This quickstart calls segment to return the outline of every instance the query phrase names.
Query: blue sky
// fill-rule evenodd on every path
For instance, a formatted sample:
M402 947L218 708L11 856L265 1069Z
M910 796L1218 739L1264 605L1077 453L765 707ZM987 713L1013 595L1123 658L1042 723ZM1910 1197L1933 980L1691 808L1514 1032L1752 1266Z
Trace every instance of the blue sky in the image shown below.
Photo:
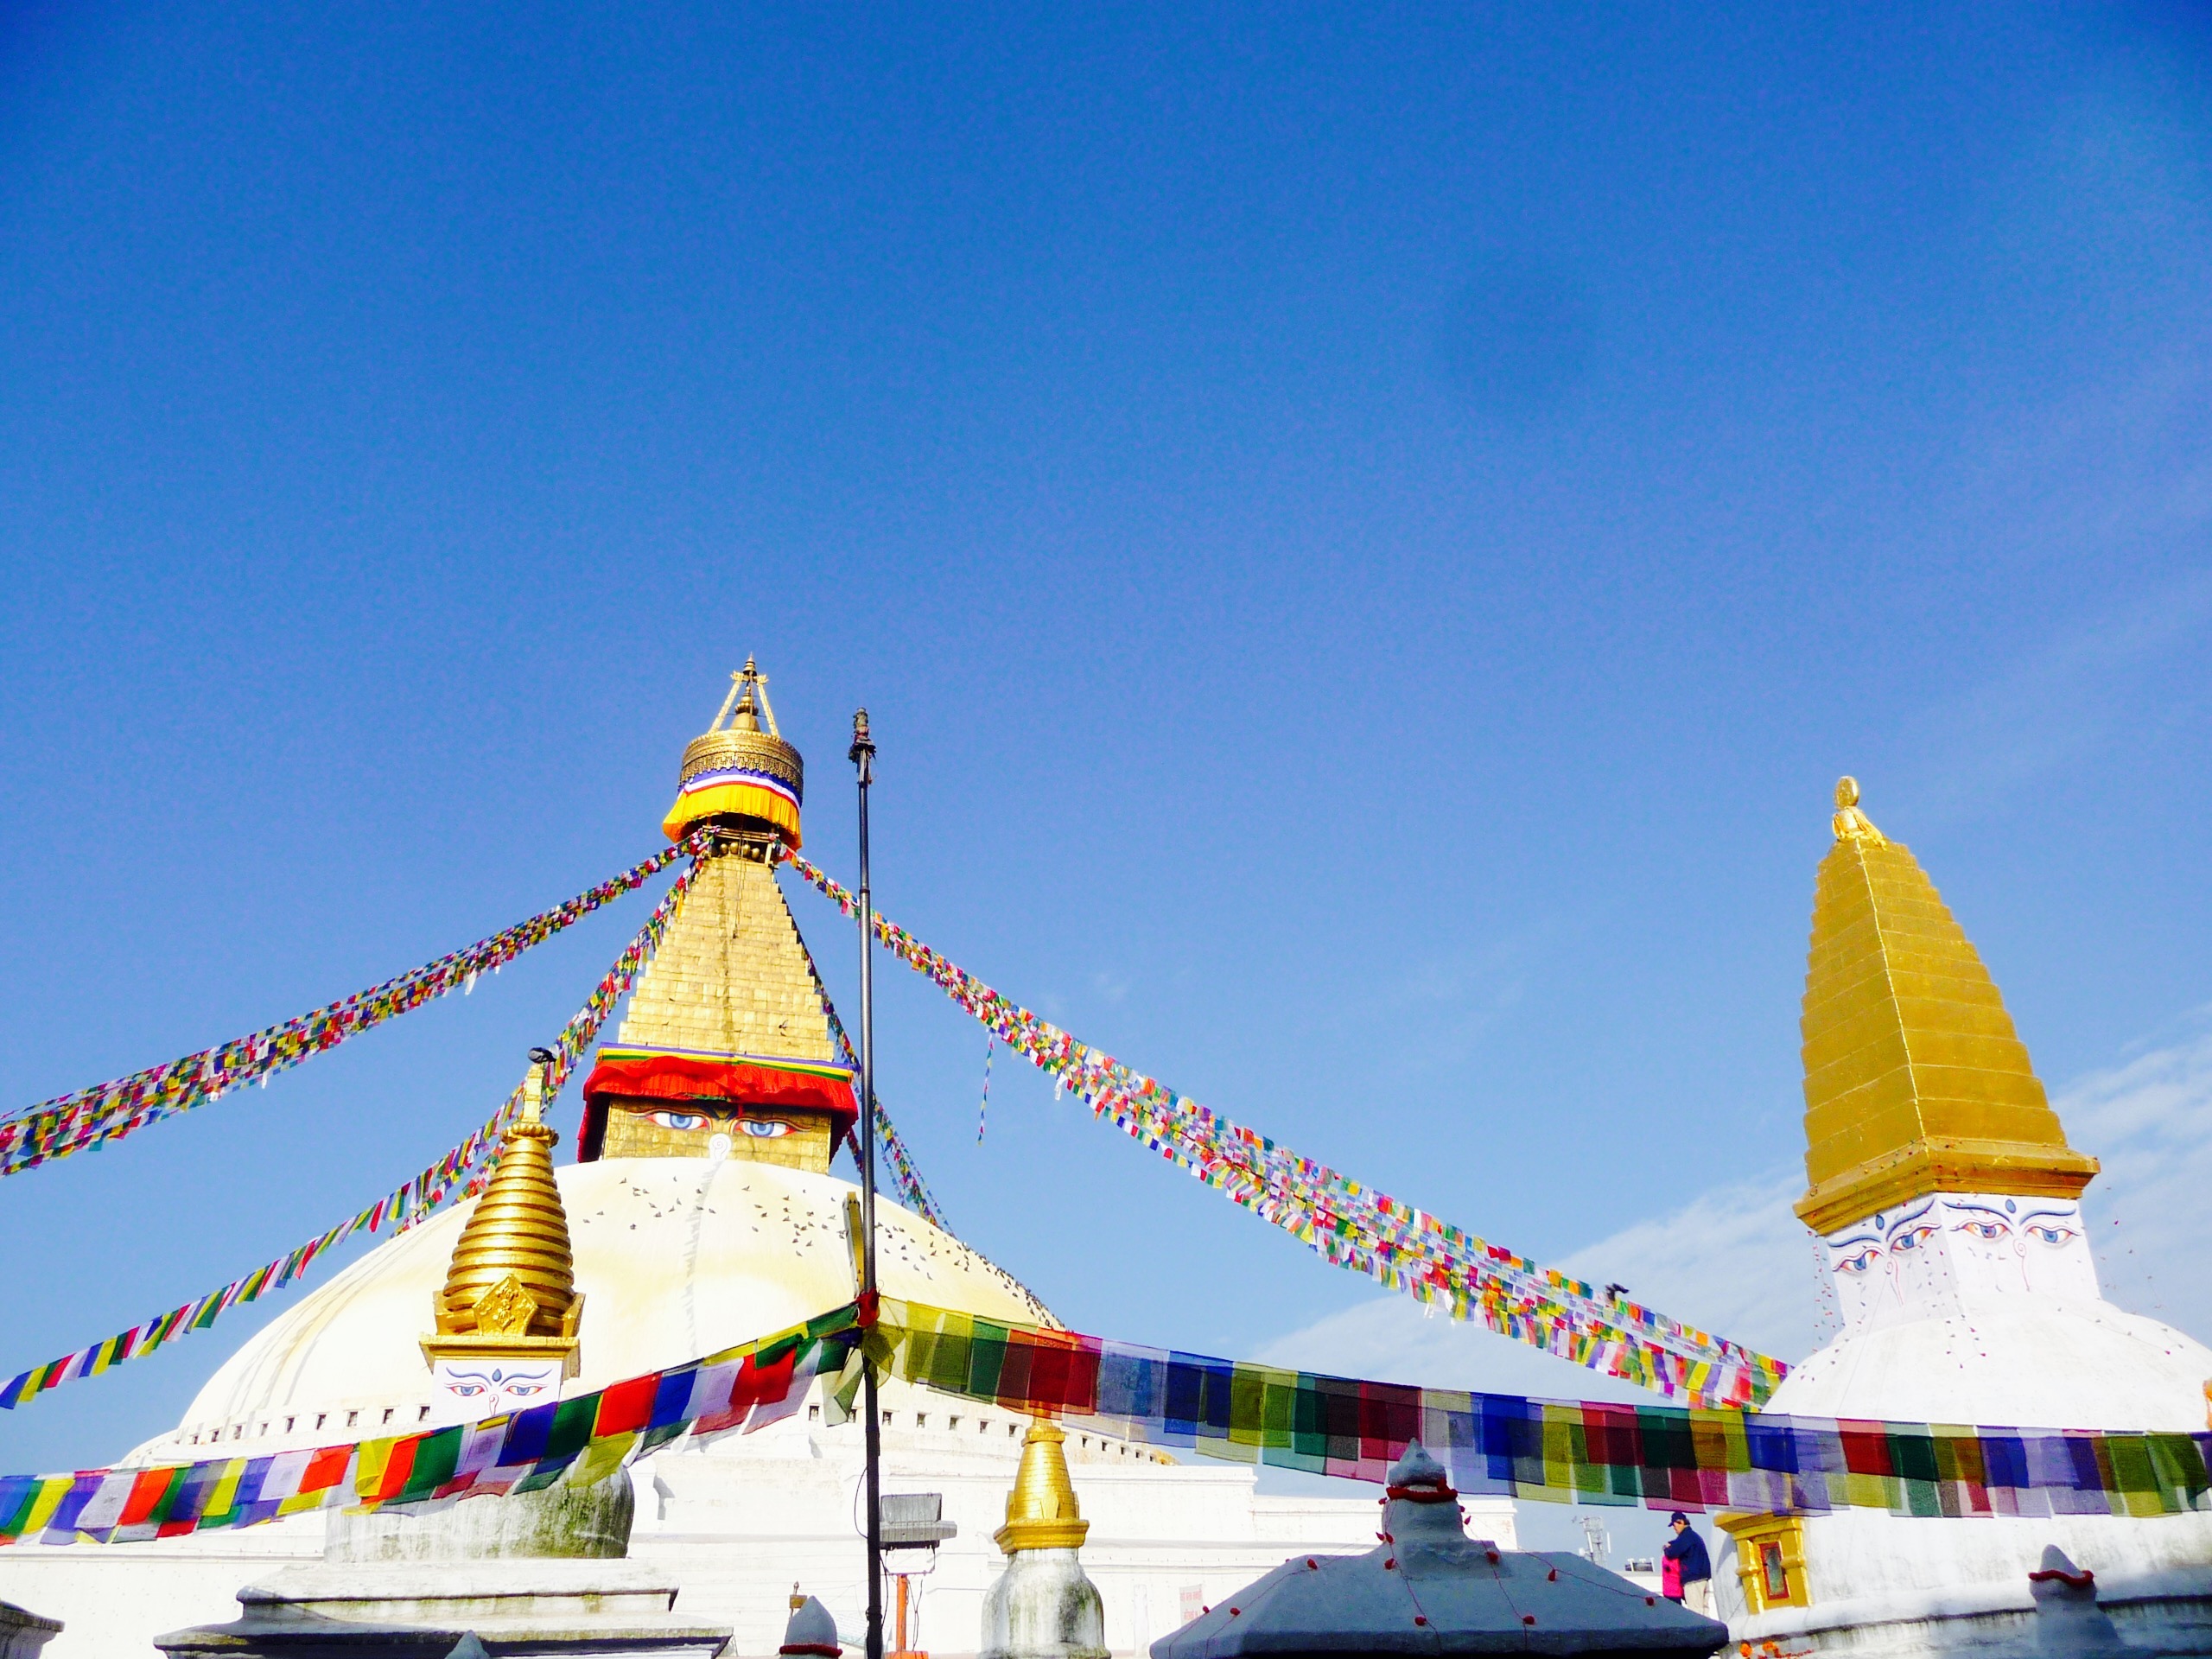
M679 753L750 651L810 766L809 850L850 874L847 721L865 702L880 737L877 879L885 910L1013 995L1210 1104L1500 1242L1580 1263L1754 1340L1810 1341L1808 1259L1786 1236L1705 1232L1681 1217L1786 1200L1802 1151L1795 1005L1834 777L1856 772L1875 822L1914 847L1986 955L2051 1087L2108 1103L2126 1066L2204 1100L2212 901L2202 864L2212 584L2212 21L2195 7L1866 11L1279 9L480 13L393 5L350 17L270 9L12 8L0 17L0 1094L12 1108L262 1026L471 940L629 863L655 845ZM478 1123L644 913L635 899L459 999L177 1124L8 1183L9 1373L181 1302L343 1216ZM1370 1375L1408 1351L1341 1325L1375 1295L999 1065L988 1138L975 1141L982 1035L912 975L884 973L883 1090L957 1227L1084 1329L1236 1355L1302 1340ZM0 1421L6 1467L99 1462L168 1421L257 1314ZM792 903L839 988L852 983L851 936L817 899ZM1533 1381L1478 1343L1447 1381L1580 1388L1565 1368ZM2099 1108L2118 1140L2177 1118Z

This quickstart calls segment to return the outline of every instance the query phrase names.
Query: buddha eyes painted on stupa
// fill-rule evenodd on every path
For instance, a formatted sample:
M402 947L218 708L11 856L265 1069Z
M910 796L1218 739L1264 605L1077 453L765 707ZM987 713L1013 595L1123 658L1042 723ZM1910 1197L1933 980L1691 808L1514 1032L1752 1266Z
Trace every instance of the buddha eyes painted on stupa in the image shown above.
M1941 1231L1938 1227L1923 1224L1909 1228L1891 1238L1889 1243L1890 1250L1899 1252L1910 1252L1923 1248L1928 1240L1936 1236Z
M733 1131L759 1141L785 1137L798 1132L798 1125L785 1119L740 1116L732 1109L685 1110L671 1109L647 1113L651 1122L665 1129L685 1133L714 1130Z
M451 1403L447 1414L453 1421L472 1421L518 1410L550 1397L557 1391L563 1367L560 1360L485 1364L481 1363L447 1358L433 1363L435 1385Z
M601 1155L611 1157L737 1157L826 1171L832 1149L828 1114L794 1109L779 1109L708 1100L671 1101L634 1100L609 1102Z
M2095 1272L2078 1205L2029 1195L1944 1193L1929 1197L1900 1215L1878 1214L1827 1240L1842 1313L1847 1324L1886 1311L1954 1307L1986 1297L2041 1296L2087 1302L2099 1299Z
M1946 1209L1959 1218L1952 1230L1987 1243L2018 1238L2022 1249L2031 1241L2045 1248L2058 1249L2082 1235L2073 1224L2079 1219L2078 1209L2073 1206L2032 1211L2013 1218L2001 1214L1992 1206L1948 1202Z

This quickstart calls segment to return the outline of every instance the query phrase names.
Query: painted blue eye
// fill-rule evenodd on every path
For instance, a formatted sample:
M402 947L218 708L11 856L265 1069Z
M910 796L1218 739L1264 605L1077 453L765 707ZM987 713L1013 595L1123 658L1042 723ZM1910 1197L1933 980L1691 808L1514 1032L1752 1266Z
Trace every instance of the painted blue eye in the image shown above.
M1838 1272L1857 1275L1869 1271L1880 1258L1881 1251L1870 1246L1837 1263Z
M701 1113L671 1110L655 1111L651 1116L651 1120L658 1126L672 1130L690 1132L705 1128L710 1120Z
M747 1118L742 1122L743 1131L748 1137L759 1139L779 1138L794 1133L795 1126L788 1122Z

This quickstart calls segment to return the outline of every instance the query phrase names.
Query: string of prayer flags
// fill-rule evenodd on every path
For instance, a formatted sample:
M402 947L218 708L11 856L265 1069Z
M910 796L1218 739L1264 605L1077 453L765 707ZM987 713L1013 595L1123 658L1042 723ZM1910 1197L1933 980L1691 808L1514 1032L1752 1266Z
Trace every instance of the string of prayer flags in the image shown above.
M887 949L938 985L952 1001L1108 1122L1245 1208L1297 1237L1325 1259L1552 1354L1700 1405L1761 1403L1789 1370L1782 1361L1712 1335L1479 1238L1294 1152L1135 1071L1004 996L876 912L874 931ZM849 915L858 914L854 895L794 850L782 849L793 868Z
M139 1541L252 1525L310 1510L351 1507L370 1511L465 1497L536 1491L562 1481L589 1484L687 1432L702 1436L756 1428L789 1414L820 1374L842 1371L859 1338L859 1307L849 1305L773 1337L729 1349L708 1358L482 1422L341 1445L181 1465L0 1478L0 1544Z
M775 1336L573 1396L478 1422L352 1443L168 1465L0 1478L0 1544L136 1541L255 1524L325 1507L376 1510L595 1482L670 1442L755 1429L793 1414L819 1377L834 1400L856 1387L863 1368L1014 1413L1070 1418L1118 1436L1236 1460L1379 1483L1415 1437L1447 1464L1458 1491L1582 1504L1779 1514L1860 1509L1910 1516L2170 1516L2194 1512L2212 1486L2205 1462L2212 1434L1955 1426L1770 1416L1751 1411L1546 1400L1355 1380L1141 1346L884 1299L847 1304Z
M449 1198L480 1192L506 1128L521 1111L524 1089L519 1083L489 1120L433 1165L389 1194L285 1255L188 1304L105 1340L17 1375L0 1388L0 1409L11 1409L62 1382L95 1376L124 1361L143 1357L178 1337L210 1327L224 1313L299 1279L321 1255L359 1232L378 1232L391 1221L401 1233L436 1214ZM662 897L644 927L626 947L551 1046L555 1058L544 1082L544 1096L550 1103L593 1044L606 1018L650 959L699 868L696 859Z
M1868 1508L1902 1516L2177 1515L2195 1510L2212 1484L2205 1467L2212 1432L2165 1433L1955 1426L1773 1416L1749 1410L1554 1401L1360 1381L1169 1351L885 1300L872 1354L900 1379L1018 1411L1086 1420L1114 1435L1240 1461L1378 1482L1413 1438L1448 1464L1458 1491L1586 1504L1793 1514Z
M228 1043L42 1103L0 1122L0 1176L9 1175L124 1138L147 1126L219 1098L227 1090L259 1081L455 989L471 990L481 972L499 968L609 901L634 889L679 858L702 851L704 837L696 836L647 858L625 872L512 927L330 1005Z
M871 1124L905 1206L943 1230L950 1231L918 1168L878 1096L872 1100ZM813 987L843 1062L858 1079L862 1068L803 936L797 936L806 962ZM859 1145L853 1143L856 1159Z

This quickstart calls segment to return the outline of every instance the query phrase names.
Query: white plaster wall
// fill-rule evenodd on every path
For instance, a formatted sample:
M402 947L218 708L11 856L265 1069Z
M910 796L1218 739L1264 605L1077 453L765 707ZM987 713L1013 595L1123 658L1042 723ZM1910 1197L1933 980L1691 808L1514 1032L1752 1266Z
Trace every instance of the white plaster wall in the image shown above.
M321 1559L324 1522L320 1514L292 1517L245 1532L109 1547L18 1545L0 1552L0 1598L64 1622L65 1629L44 1649L49 1659L110 1659L111 1655L156 1658L151 1639L162 1632L194 1624L229 1621L239 1613L235 1594L242 1586L302 1560Z
M793 1583L825 1601L849 1643L862 1637L863 1550L855 1523L861 1437L857 1423L826 1427L817 1400L798 1415L758 1433L663 1453L639 1465L632 1559L668 1567L682 1586L678 1611L734 1628L734 1654L772 1655L779 1643ZM1103 1597L1109 1648L1128 1656L1297 1553L1355 1553L1372 1547L1379 1511L1373 1499L1258 1496L1251 1468L1207 1460L1160 1464L1153 1451L1076 1427L1065 1445L1079 1503L1092 1526L1082 1561ZM321 1551L324 1516L312 1514L245 1531L125 1546L18 1547L0 1552L0 1597L66 1622L48 1659L150 1656L155 1634L236 1618L238 1589ZM990 1535L1001 1522L1027 1417L900 1385L886 1388L886 1490L940 1491L958 1532L917 1586L919 1643L946 1656L974 1653L984 1591L1004 1565ZM1468 1498L1471 1530L1510 1546L1515 1535L1510 1500Z

